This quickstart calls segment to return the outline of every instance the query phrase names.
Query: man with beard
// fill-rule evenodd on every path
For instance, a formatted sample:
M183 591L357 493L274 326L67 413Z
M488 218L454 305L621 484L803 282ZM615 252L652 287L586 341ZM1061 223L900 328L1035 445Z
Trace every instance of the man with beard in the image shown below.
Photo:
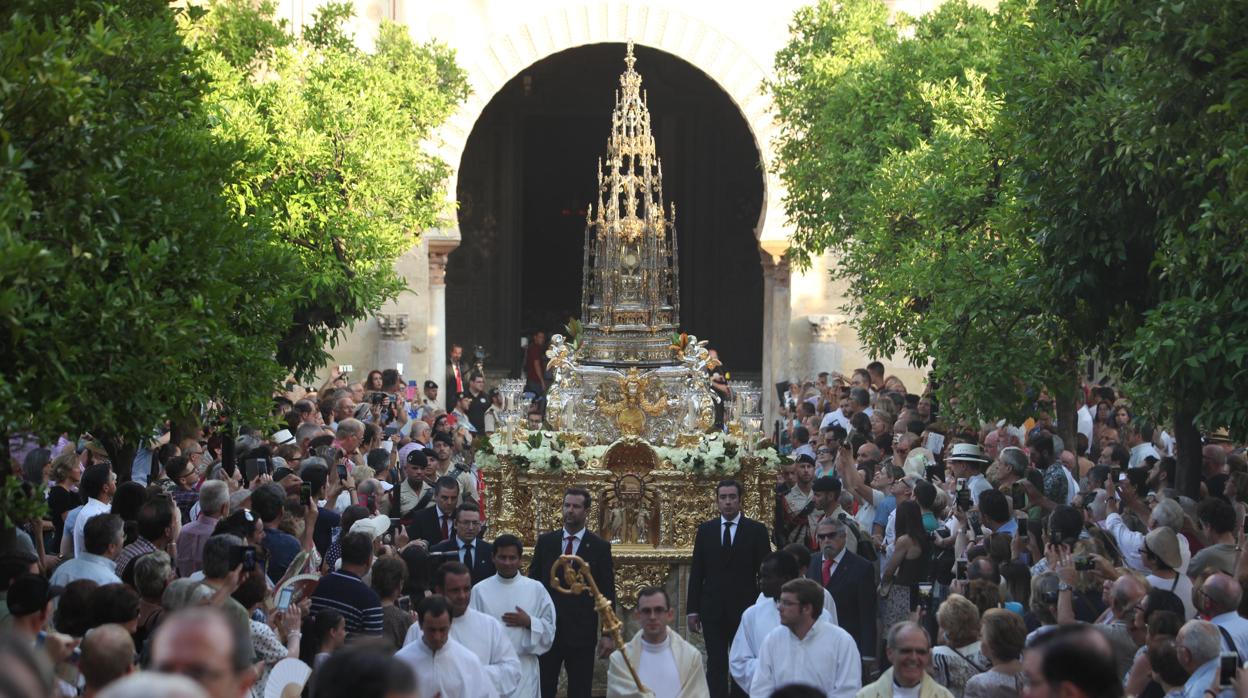
M469 467L454 458L454 439L450 434L438 433L433 436L433 450L438 479L448 476L456 478L459 486L457 505L470 501L477 504L477 495L476 480Z
M449 604L451 619L450 638L467 648L480 662L496 693L501 696L511 695L521 677L520 662L499 621L470 607L472 581L469 569L460 562L448 562L441 565L435 573L434 584L435 593L444 596ZM415 625L410 627L403 647L422 641L423 630Z
M598 635L598 616L591 598L585 594L571 595L552 591L549 586L553 566L561 555L576 555L588 563L598 589L613 605L615 600L614 570L610 543L585 529L585 521L592 502L591 494L583 488L573 487L566 490L562 509L563 529L542 534L537 541L528 575L543 584L551 594L556 611L556 635L551 649L540 657L542 698L555 698L560 668L566 667L568 675L567 689L569 698L582 698L590 695L596 644L598 657L607 657L614 648L613 638L606 634Z
M768 698L776 688L789 683L805 683L820 689L829 698L852 698L861 687L861 660L854 640L846 631L821 618L825 590L812 580L800 578L785 583L781 588L779 610L781 627L772 630L763 641L750 689L750 698Z
M781 547L794 542L806 544L813 549L813 527L818 521L822 513L817 508L812 487L816 464L813 457L806 455L796 457L796 483L788 492L778 498L777 505L775 532L776 544Z
M524 545L516 536L505 534L495 539L493 545L493 561L496 573L477 584L471 595L470 608L500 620L520 662L520 678L510 695L520 698L536 698L540 691L539 657L550 649L555 638L556 620L555 608L550 596L542 584L518 573Z

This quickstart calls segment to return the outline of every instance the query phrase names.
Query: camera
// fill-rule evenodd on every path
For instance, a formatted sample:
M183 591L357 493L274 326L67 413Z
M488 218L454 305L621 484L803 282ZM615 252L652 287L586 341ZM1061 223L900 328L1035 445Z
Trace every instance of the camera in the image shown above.
M1230 687L1240 665L1237 652L1225 652L1220 655L1220 685L1226 687Z
M1074 560L1074 566L1076 571L1089 571L1095 569L1095 562L1086 556L1077 556Z
M307 482L301 483L300 490L301 502L306 507L311 505L311 484Z

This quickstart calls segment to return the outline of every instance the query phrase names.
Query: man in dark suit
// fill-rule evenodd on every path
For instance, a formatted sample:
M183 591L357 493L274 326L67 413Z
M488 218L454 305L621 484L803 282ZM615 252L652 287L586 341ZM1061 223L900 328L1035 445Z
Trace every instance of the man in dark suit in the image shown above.
M433 546L430 552L457 552L458 560L470 569L473 585L495 574L492 545L478 538L481 528L481 519L478 504L466 503L458 506L455 510L455 536Z
M821 552L813 556L807 576L821 583L831 595L836 605L840 626L856 639L859 651L864 663L874 658L876 641L877 577L873 565L846 548L847 534L846 524L836 519L824 519L818 524L816 536Z
M713 698L722 698L727 695L744 697L749 687L738 687L728 678L728 652L743 612L754 603L758 594L757 572L763 559L770 551L769 534L764 524L744 517L741 513L742 486L736 480L723 480L716 486L716 503L721 516L701 524L696 532L687 597L688 621L690 629L704 634L707 651L707 681L710 694Z
M411 517L410 521L403 521L407 526L408 535L411 540L424 540L431 546L451 538L454 532L455 520L455 510L458 503L459 491L459 484L455 477L448 475L440 477L436 482L434 498L435 506L417 510Z
M590 696L596 645L598 657L606 657L615 649L613 639L598 632L599 620L591 597L587 594L569 595L550 590L551 569L561 555L576 555L589 564L591 573L600 592L614 605L615 599L614 574L610 543L586 530L585 523L592 501L590 493L579 486L566 489L562 511L564 529L543 534L538 538L529 568L529 576L543 584L551 595L556 611L556 633L552 648L540 657L541 689L542 698L555 698L561 666L567 669L568 698L585 698Z

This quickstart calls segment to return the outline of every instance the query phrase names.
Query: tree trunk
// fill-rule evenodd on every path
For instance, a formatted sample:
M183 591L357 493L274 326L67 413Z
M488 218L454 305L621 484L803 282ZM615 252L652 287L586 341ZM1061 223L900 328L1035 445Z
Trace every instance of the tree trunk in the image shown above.
M97 432L93 432L108 454L114 473L119 484L131 480L133 462L138 448L132 443L128 442L122 437L106 433L102 435Z
M1200 431L1194 422L1194 411L1181 406L1175 412L1174 425L1177 452L1176 481L1174 485L1180 494L1199 500L1200 486L1202 476L1202 448Z
M1078 422L1076 400L1080 394L1080 373L1078 359L1071 357L1062 362L1066 378L1058 387L1054 388L1054 416L1057 428L1057 435L1061 438L1065 449L1077 453L1077 438ZM1057 453L1059 459L1061 454Z

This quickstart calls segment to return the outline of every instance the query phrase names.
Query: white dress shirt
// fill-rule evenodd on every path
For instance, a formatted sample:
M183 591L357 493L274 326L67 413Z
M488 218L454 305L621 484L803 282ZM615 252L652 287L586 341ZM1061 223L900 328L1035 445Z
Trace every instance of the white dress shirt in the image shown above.
M737 516L731 520L724 518L721 514L721 519L719 527L719 537L722 542L725 525L731 521L732 525L729 530L729 535L730 543L735 544L735 541L741 519L741 514L738 512Z
M572 546L572 554L575 555L579 554L579 549L585 532L584 528L574 534L568 532L565 527L562 532L562 537L560 541L560 548L561 554L566 550L568 536L573 537Z
M443 698L497 698L498 693L475 654L453 639L448 639L446 644L435 653L424 643L417 624L411 627L416 630L416 640L407 642L394 656L411 667L416 678L417 694L423 696L439 696ZM409 640L413 635L409 632Z
M451 639L466 648L479 660L497 695L510 695L513 688L519 683L521 676L520 662L513 646L505 633L501 622L469 607L463 615L452 619L450 634ZM424 645L419 624L412 624L405 638L404 649L413 644Z
M111 513L111 505L94 498L89 498L77 515L74 523L73 536L74 553L75 557L83 553L84 539L83 531L87 522L93 517L102 514Z
M756 668L762 644L769 633L780 626L780 621L777 601L760 594L755 603L744 612L730 647L729 660L730 673L734 681L743 688L748 688L751 684ZM825 588L825 605L820 619L834 625L838 624L835 605Z
M750 698L768 698L776 688L791 683L804 683L821 689L828 698L853 698L862 687L861 676L861 659L854 639L843 629L819 619L801 640L789 628L781 626L770 632L763 642L749 693Z

